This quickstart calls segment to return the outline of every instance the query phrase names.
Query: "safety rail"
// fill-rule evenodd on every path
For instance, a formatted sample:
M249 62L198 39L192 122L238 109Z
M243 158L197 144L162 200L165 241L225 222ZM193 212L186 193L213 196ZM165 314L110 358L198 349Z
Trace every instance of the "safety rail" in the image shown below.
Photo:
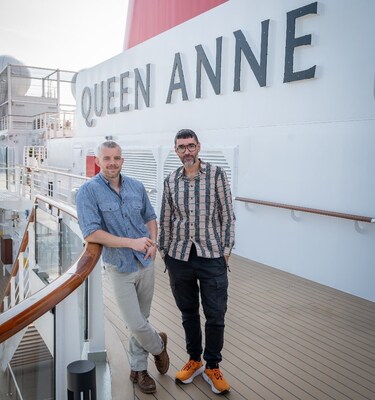
M69 270L39 291L8 310L0 315L0 343L1 343L26 327L48 311L52 309L59 303L73 292L82 284L92 271L100 257L101 253L101 246L96 244L86 244L78 260L73 264ZM71 207L63 205L43 196L38 195L35 199L35 204L43 202L64 212L73 217L77 218L75 210ZM25 249L27 245L27 233L25 233L20 250ZM19 267L18 256L13 268L12 276L15 275ZM35 218L32 212L30 222ZM9 286L5 293L9 293Z
M298 206L281 203L273 202L242 197L235 197L235 200L240 202L249 203L267 206L286 209L293 211L297 211L316 214L333 217L346 219L351 220L358 222L375 223L375 218L371 217L357 215L338 212L330 211L319 209Z
M63 275L32 296L0 315L0 344L36 320L41 316L53 308L81 285L92 271L100 257L101 251L101 246L97 244L89 243L85 247L78 261Z
M18 188L14 188L14 191L26 198L32 199L39 194L58 201L70 204L75 204L75 198L76 190L89 178L84 176L72 174L68 172L50 168L32 167L17 167L16 173L20 174L18 181L22 183ZM13 188L10 188L11 192Z
M97 362L106 364L106 355L104 339L104 323L102 310L103 304L101 293L101 273L98 262L101 254L101 245L84 242L78 231L78 222L75 208L41 195L36 195L17 258L11 271L10 286L6 290L10 298L4 306L10 305L0 315L0 381L8 383L0 385L0 399L17 391L19 398L30 393L38 392L35 398L61 399L66 397L66 367L73 361L92 357ZM48 376L39 375L37 371L47 365Z
M4 293L4 298L0 305L0 312L6 311L9 307L8 303L4 306L5 301L11 296L12 291L12 287L14 284L15 279L16 281L17 276L20 276L19 272L19 264L23 265L23 255L27 249L29 237L29 232L27 227L24 232L22 240L16 256L15 261L12 268L9 282ZM34 206L29 217L28 226L34 223L35 217L35 209ZM11 306L15 306L15 301L13 301ZM21 302L23 299L23 295L20 298Z
M80 186L91 178L81 175L76 175L69 172L69 170L63 170L55 168L48 168L29 165L31 166L0 167L0 190L3 186L9 192L30 200L39 195L56 200L60 203L70 204L75 205L75 197ZM150 197L158 191L154 188L146 188L146 192ZM26 148L31 149L32 147Z
M29 228L35 221L35 206L41 201L57 209L57 216L59 216L61 211L77 220L76 210L67 205L63 205L49 198L39 195L35 196L34 204L29 217L28 224L24 232L23 237L12 267L10 279L4 294L4 299L0 306L0 312L6 311L9 307L9 304L12 307L16 305L16 303L23 301L24 297L22 294L17 301L14 294L15 290L15 280L19 281L18 286L22 285L23 281L22 277L23 275L21 267L21 272L19 266L25 266L25 260L28 264L28 260L24 258L24 255L28 246L29 240ZM13 300L8 304L8 298L13 296ZM21 292L23 292L23 288L21 288Z

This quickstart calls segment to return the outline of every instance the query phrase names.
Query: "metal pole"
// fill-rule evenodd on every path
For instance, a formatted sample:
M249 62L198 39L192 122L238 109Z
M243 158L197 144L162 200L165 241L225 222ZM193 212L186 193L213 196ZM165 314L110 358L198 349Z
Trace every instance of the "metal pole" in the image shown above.
M7 70L7 76L8 102L8 129L9 131L12 127L11 114L12 116L12 101L11 96L12 98L11 79L11 65L8 65Z
M59 276L63 275L62 274L63 268L62 269L63 255L63 241L62 222L62 218L59 214L58 219L58 266Z
M61 70L57 69L57 104L58 120L57 122L58 126L58 130L59 130L61 118L61 114L60 116L61 110L60 93L60 71Z

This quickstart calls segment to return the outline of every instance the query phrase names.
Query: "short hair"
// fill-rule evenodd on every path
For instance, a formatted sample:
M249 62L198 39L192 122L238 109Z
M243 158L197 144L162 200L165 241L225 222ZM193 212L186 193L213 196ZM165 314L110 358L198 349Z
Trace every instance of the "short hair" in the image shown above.
M102 143L97 147L95 155L97 156L95 157L99 157L100 154L103 148L116 148L116 147L120 148L120 152L121 151L121 147L118 143L109 140Z
M193 130L189 129L182 129L177 132L174 141L175 146L178 139L194 138L198 145L199 141L199 140L196 134Z

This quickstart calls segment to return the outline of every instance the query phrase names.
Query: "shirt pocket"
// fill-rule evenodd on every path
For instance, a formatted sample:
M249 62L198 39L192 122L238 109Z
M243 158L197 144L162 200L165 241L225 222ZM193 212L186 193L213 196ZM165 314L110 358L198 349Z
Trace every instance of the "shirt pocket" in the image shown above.
M116 225L116 221L120 221L122 219L121 216L121 212L120 207L118 203L109 201L105 203L99 204L99 207L103 217L103 219L107 227L108 228L114 225Z
M143 211L143 206L141 202L137 201L132 201L130 204L130 211L133 218L137 225L138 224L144 224Z

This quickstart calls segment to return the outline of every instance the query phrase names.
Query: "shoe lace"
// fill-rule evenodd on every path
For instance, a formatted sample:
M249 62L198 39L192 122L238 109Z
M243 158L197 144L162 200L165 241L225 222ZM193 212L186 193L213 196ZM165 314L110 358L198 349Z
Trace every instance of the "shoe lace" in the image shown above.
M140 377L145 378L146 378L150 377L147 370L142 370L144 371L139 371L138 373Z
M182 369L186 371L188 371L194 367L195 361L193 360L189 360L184 366Z
M223 380L223 375L221 371L219 370L221 369L216 368L211 370L213 375L216 380Z

